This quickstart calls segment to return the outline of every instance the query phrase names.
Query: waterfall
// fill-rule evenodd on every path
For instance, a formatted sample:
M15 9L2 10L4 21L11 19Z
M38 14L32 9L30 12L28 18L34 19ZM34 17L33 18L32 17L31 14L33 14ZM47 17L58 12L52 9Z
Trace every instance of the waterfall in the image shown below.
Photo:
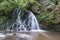
M18 9L15 9L15 11L13 12L13 21L16 21L12 24L12 26L10 27L10 29L16 30L15 31L20 31L21 32L21 31L31 31L31 30L39 30L40 28L39 28L39 25L38 22L35 16L31 11L28 11L28 10L18 10ZM17 15L17 17L14 17L15 15L14 14L16 14ZM15 12L17 12L15 13ZM17 14L16 14L17 13ZM15 20L16 19L16 20Z

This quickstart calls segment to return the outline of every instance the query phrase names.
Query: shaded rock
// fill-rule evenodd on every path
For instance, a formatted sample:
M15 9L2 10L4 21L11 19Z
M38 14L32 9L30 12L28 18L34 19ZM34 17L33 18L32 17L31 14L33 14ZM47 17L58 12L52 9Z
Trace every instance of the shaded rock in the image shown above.
M8 36L7 36L2 40L18 40L15 34L14 35Z
M47 12L51 12L53 9L54 11L55 5L53 2L50 1L52 0L37 0L45 9Z
M32 3L28 3L28 7L26 9L31 11L36 14L40 14L43 9L44 12L44 10L41 4L36 1Z
M3 26L4 27L6 23L7 17L3 16L0 16L0 30L3 30Z
M38 14L42 13L41 12L41 10L37 4L33 4L32 9L31 9L33 13Z
M12 34L14 35L8 35L2 40L31 40L31 39L30 35L26 34L14 33Z

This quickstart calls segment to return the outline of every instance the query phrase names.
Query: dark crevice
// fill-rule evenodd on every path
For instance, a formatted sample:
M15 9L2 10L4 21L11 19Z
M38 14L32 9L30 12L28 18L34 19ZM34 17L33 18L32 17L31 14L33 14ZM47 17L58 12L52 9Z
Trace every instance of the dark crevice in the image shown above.
M55 6L56 5L58 5L58 1L56 0Z

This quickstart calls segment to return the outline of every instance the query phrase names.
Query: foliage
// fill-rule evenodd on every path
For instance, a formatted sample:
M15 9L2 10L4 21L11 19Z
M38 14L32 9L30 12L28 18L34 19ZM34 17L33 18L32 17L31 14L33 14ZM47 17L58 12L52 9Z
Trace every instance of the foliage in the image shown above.
M26 7L26 6L29 2L33 3L34 0L0 0L0 11L8 12L14 8L19 7L19 8L23 8Z
M18 4L18 7L22 8L26 7L26 6L29 2L32 3L36 0L17 0Z
M10 14L11 10L13 10L13 9L18 7L19 8L25 8L28 3L32 3L36 0L0 0L0 30L2 26L3 27L6 23L8 19L9 21L8 17L9 19L11 15Z
M0 11L8 12L9 11L15 7L17 5L15 3L17 2L13 0L1 0L0 3Z
M38 0L39 1L35 0L0 0L0 19L6 20L9 16L3 16L10 13L9 12L13 9L17 7L19 8L26 9L28 5L28 9L29 7L28 11L30 8L31 10L29 10L33 12L39 15L36 15L39 21L47 22L49 24L47 25L52 24L59 24L60 22L60 0L40 0L42 1ZM3 21L2 25L4 23ZM30 5L31 4L33 5ZM1 25L0 24L0 26L1 26Z

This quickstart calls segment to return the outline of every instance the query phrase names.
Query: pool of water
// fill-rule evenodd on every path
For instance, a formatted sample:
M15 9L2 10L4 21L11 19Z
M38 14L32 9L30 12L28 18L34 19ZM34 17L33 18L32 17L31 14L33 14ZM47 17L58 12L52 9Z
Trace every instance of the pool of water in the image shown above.
M32 39L33 40L60 40L60 33L58 32L29 32L31 33L27 32L23 34L29 34L29 35Z
M0 40L2 40L2 36L3 38L3 40L56 40L60 40L60 32L51 32L43 31L45 32L37 31L32 32L34 31L30 32L20 32L8 33L4 35L4 36L0 34L1 35ZM11 39L11 38L12 38L13 39Z

